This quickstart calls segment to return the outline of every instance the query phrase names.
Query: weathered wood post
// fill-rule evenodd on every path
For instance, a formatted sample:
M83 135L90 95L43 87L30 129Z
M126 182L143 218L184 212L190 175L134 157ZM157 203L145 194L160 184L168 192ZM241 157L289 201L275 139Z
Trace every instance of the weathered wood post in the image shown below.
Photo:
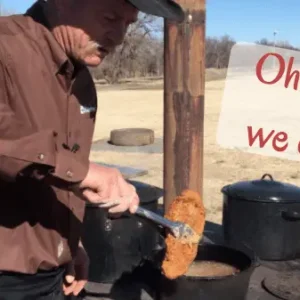
M206 7L205 0L176 0L184 8L186 15L186 20L181 24L165 21L165 30L164 34L165 44L164 56L165 60L164 79L164 188L165 192L164 201L165 210L174 199L183 189L188 188L198 192L202 197L203 174L203 145L204 111L205 71L205 59Z

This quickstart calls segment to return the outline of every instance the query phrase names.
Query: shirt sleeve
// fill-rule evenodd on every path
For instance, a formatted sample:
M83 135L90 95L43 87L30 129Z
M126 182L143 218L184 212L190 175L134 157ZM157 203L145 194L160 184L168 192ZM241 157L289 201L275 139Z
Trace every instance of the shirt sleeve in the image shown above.
M28 124L24 123L17 118L14 112L11 108L8 100L9 80L9 75L4 65L0 59L0 178L7 181L14 181L18 175L28 176L27 175L41 179L49 175L70 183L78 183L84 179L88 171L89 163L78 160L76 154L58 144L58 141L61 140L58 133L51 129L37 131Z

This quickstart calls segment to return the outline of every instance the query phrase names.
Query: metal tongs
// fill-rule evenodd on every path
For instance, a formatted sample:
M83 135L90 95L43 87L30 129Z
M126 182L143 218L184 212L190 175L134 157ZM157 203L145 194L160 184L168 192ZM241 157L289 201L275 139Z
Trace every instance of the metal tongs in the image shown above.
M202 237L194 231L190 226L184 223L175 221L171 221L149 210L145 209L139 206L135 214L137 215L145 218L152 221L157 224L163 226L163 227L168 229L174 237L182 241L182 242L191 243L198 243Z

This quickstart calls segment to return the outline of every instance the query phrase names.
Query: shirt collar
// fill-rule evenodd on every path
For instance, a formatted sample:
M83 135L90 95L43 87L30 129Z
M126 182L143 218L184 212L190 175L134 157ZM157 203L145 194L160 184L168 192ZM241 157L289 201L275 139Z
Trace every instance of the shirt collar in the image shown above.
M39 23L45 27L50 33L48 37L49 41L48 40L48 45L51 49L52 59L54 67L55 74L63 74L72 77L74 74L74 65L63 50L50 31L50 27L44 12L45 5L48 3L44 0L38 0L26 11L25 15L31 17L35 22Z

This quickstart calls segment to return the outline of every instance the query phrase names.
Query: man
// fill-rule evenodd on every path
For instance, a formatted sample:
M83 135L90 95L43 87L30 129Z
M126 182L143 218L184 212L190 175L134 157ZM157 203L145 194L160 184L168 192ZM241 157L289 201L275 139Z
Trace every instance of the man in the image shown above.
M180 7L170 0L39 0L25 14L0 18L0 190L1 194L0 217L0 299L14 300L31 299L63 299L64 295L78 295L83 288L87 278L88 259L80 241L80 234L86 201L98 204L113 214L118 215L127 210L134 214L139 201L135 189L125 181L118 171L90 163L89 158L97 107L96 89L86 66L98 66L107 54L122 42L128 26L137 19L138 11L180 21L184 17Z

